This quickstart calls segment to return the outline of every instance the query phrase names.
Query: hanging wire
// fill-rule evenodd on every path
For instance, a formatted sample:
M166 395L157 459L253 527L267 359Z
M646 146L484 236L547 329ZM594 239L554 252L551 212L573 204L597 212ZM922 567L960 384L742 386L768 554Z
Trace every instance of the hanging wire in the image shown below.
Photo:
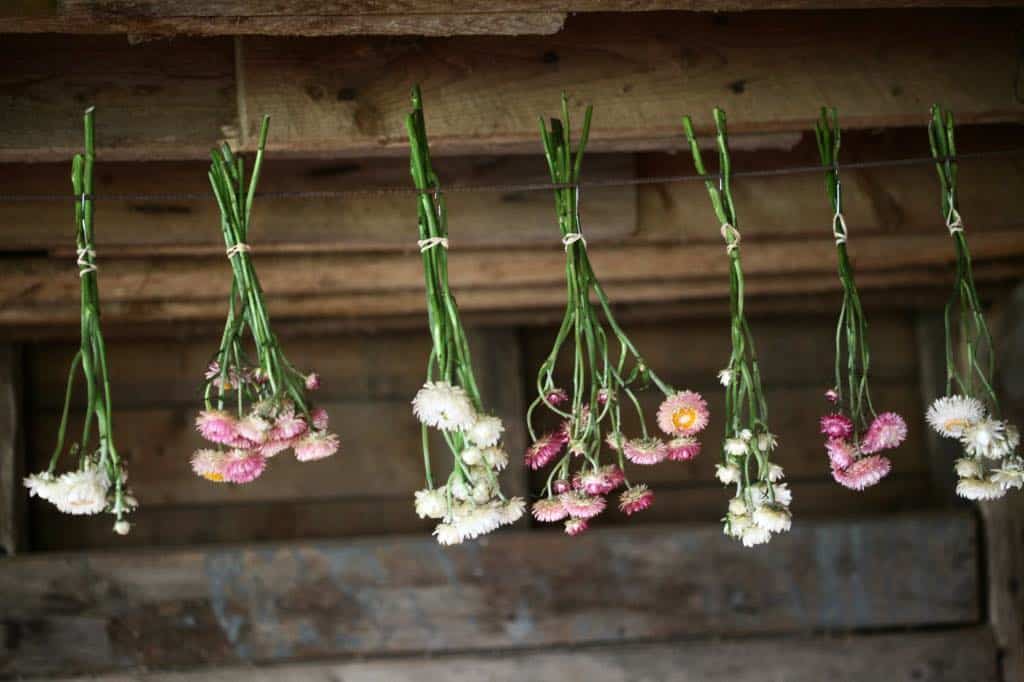
M679 174L667 175L589 180L575 185L550 183L492 184L461 184L445 185L445 193L494 192L520 192L549 191L574 187L599 188L699 182L720 179L719 174ZM176 193L119 193L79 196L67 194L0 194L0 203L55 202L84 199L106 201L184 201L209 199L209 192L180 192ZM257 197L284 199L328 199L421 193L417 189L405 186L385 186L337 190L285 191L258 192ZM935 164L936 159L932 157L912 157L899 159L853 162L837 165L835 169L871 169ZM821 165L797 165L769 169L733 171L730 176L754 178L821 173ZM938 161L958 161L1001 157L1024 156L1024 147L1004 150L956 154ZM427 188L422 192L437 193L438 188Z

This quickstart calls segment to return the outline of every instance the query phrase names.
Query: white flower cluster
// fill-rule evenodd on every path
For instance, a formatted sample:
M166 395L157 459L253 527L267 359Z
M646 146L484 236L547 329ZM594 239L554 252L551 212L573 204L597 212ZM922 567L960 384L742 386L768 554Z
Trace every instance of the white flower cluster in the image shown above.
M1018 429L1004 421L993 419L977 399L959 394L939 398L929 407L926 417L930 426L942 436L959 440L964 449L964 456L955 462L955 470L958 477L957 494L969 500L992 500L1004 496L1008 490L1024 488L1024 460L1016 453L1021 439Z
M499 417L478 414L465 390L446 382L427 382L413 400L413 414L425 425L445 431L458 433L462 438L455 440L463 444L455 469L445 486L415 492L415 509L420 518L433 518L441 521L433 533L441 545L451 545L475 538L518 520L525 510L525 500L517 497L507 499L500 493L497 474L509 465L509 454L499 446L504 427Z
M792 500L792 494L786 483L782 481L784 474L782 467L769 462L759 470L758 479L748 483L744 479L743 470L750 455L761 455L765 457L778 446L776 436L766 431L755 436L750 430L744 429L735 437L727 438L724 445L726 463L716 465L716 477L725 485L735 485L737 489L736 497L730 500L727 513L723 520L723 531L726 535L740 540L746 548L768 542L773 534L790 531L792 518L789 508Z
M138 503L129 495L124 497L124 506L120 509L116 509L112 493L113 484L103 469L86 459L81 469L56 476L49 472L43 472L31 475L24 479L24 485L28 488L30 496L36 496L52 504L63 513L75 515L91 515L100 513L109 508L113 513L121 514L134 508ZM119 534L126 534L130 527L127 522L122 520L114 526Z

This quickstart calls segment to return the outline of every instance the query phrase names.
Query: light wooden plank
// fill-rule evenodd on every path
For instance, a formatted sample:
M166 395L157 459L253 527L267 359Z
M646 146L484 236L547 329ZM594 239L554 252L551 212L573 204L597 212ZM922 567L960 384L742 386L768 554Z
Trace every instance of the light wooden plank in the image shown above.
M0 62L6 66L0 74L0 107L4 112L4 131L0 137L0 159L47 157L65 162L82 148L81 116L86 106L95 105L98 158L108 158L107 150L117 149L120 158L202 158L224 137L233 138L237 132L233 50L230 40L179 40L130 46L122 37L63 37L6 35L0 42ZM66 180L51 191L70 192L70 183Z
M423 81L433 148L438 153L494 153L500 149L537 152L537 116L555 112L565 83L573 83L572 109L578 114L586 101L597 105L592 150L674 149L684 144L677 120L684 111L694 114L699 130L708 131L712 106L725 106L737 141L744 133L807 132L823 102L839 106L846 129L924 124L929 102L942 101L965 122L1020 121L1024 107L1015 96L1020 15L1010 10L963 11L917 10L886 13L887 31L878 31L875 12L847 13L838 22L833 12L738 14L638 13L611 18L601 14L577 14L556 37L533 36L426 38L245 38L242 51L243 106L236 107L233 44L229 39L156 41L130 46L112 37L11 36L4 40L0 57L14 66L0 83L0 101L10 111L0 134L0 160L65 160L81 146L75 122L85 104L98 106L98 154L101 159L205 158L209 144L221 137L237 140L239 130L252 130L263 112L275 116L270 150L325 156L405 155L407 145L402 119L407 112L410 85ZM957 50L934 51L935 36L957 35Z
M443 42L393 41L383 45L370 39L326 40L245 39L246 106L252 128L260 112L278 119L270 149L365 154L404 153L407 142L402 120L409 110L408 93L413 83L422 83L433 150L449 153L483 148L537 151L537 117L557 113L560 92L571 82L571 109L578 121L587 102L596 106L590 149L682 148L679 116L690 112L700 133L709 131L713 106L727 109L732 133L809 131L823 103L839 107L845 129L924 124L928 103L942 100L964 122L1020 121L1024 108L1012 91L1018 67L1017 13L998 11L963 13L944 11L887 12L886 31L879 31L876 12L849 13L839 22L832 13L711 15L675 14L636 14L614 18L584 14L573 17L557 38L452 38ZM935 36L957 35L957 50L934 52Z
M98 242L105 257L159 253L221 255L224 250L219 213L207 179L208 162L155 162L142 164L110 162L98 164L97 200ZM263 253L307 251L370 251L411 249L417 240L415 193L360 193L334 198L263 196L256 199L249 241ZM551 192L495 191L471 193L455 192L446 195L451 244L458 248L520 244L545 245L557 238ZM0 186L9 194L68 194L68 202L0 203L0 251L74 251L68 163L52 164L0 165ZM297 161L277 159L264 165L259 188L267 192L320 192L411 187L407 160L335 161ZM444 159L441 181L447 184L506 185L550 182L540 157L459 157ZM598 242L629 237L636 232L636 187L617 187L589 193L586 210L588 239ZM635 160L629 155L595 155L587 159L590 176L596 180L633 178ZM123 200L103 198L111 195L165 194L197 194L201 199L163 198Z
M256 265L262 285L271 297L347 294L355 302L359 295L422 292L422 264L412 253L256 255ZM99 258L104 305L132 302L209 300L222 307L230 289L229 265L225 257L104 259L101 250ZM656 293L663 282L679 282L698 292L711 281L717 293L727 278L728 261L720 244L629 243L590 249L594 270L613 293L616 283L642 283ZM511 287L564 287L564 252L557 238L547 248L464 251L452 248L449 258L451 283L456 293ZM868 285L871 273L924 273L930 268L946 268L954 256L947 233L924 235L880 235L861 238L850 248L858 271ZM49 259L26 257L12 261L0 285L0 321L12 320L19 309L63 304L74 298L78 284L75 268ZM750 278L815 275L822 281L834 280L834 245L829 235L819 239L779 240L750 246L744 250L744 271ZM980 268L988 261L1010 260L1024 253L1024 242L1018 229L972 233L972 252ZM561 296L548 302L559 305Z
M749 551L723 536L717 525L600 530L573 539L558 533L501 533L480 544L444 550L427 538L377 540L164 552L132 552L18 557L0 564L0 603L9 631L33 636L6 636L0 672L7 675L85 672L137 666L157 667L275 661L331 655L489 649L708 634L757 633L969 623L978 619L976 531L970 515L944 514L801 524L758 551Z
M276 322L283 325L329 319L340 331L356 331L379 328L382 323L395 328L422 328L424 311L422 292L412 291L364 293L275 295L271 290L267 303ZM611 282L604 284L614 303L628 316L641 305L651 309L635 316L660 319L718 316L728 295L728 282L722 278L713 280L647 283ZM457 290L460 308L480 321L485 313L491 325L558 323L565 296L562 282L547 285ZM747 276L746 289L751 306L759 303L763 310L798 312L835 310L837 305L828 295L841 290L837 277L831 274ZM930 267L858 274L858 286L866 296L883 292L894 295L874 304L883 307L910 309L916 306L936 307L948 296L951 274L944 268ZM104 316L106 323L178 324L185 321L222 322L226 304L223 300L121 301L104 301ZM49 335L63 333L53 325L73 325L78 319L78 309L70 297L41 305L30 301L32 288L10 293L0 309L0 333L10 338L40 338L39 327L48 328ZM975 262L975 281L994 289L1017 282L1024 273L1024 261ZM772 301L789 296L788 303L777 306ZM130 334L131 327L125 326L121 333ZM370 281L377 283L381 274Z
M22 402L22 383L21 348L8 344L0 344L0 550L7 555L13 555L25 548L26 535L25 516L25 491L22 485L24 473L24 414Z
M486 680L490 682L520 682L525 672L534 681L585 680L592 682L624 682L631 680L670 682L762 682L766 680L792 682L861 682L875 678L892 682L996 682L1000 679L996 667L997 651L988 628L978 627L935 632L733 640L667 642L652 644L562 648L520 653L496 652L485 655L460 655L410 659L332 662L278 666L270 668L209 668L193 672L137 673L113 674L94 678L98 682L338 682L447 682L451 680Z
M85 13L63 5L61 14L54 16L21 16L4 20L4 31L15 33L126 34L136 42L167 36L283 35L292 36L394 35L450 36L455 35L548 35L556 33L562 28L566 16L564 12L470 13L348 14L327 14L325 9L316 9L298 14L255 15L248 9L237 15L221 14L215 4L211 11L218 11L217 16L208 16L212 6L206 5L199 9L200 15L182 16L178 8L176 16L135 15L100 10L99 16L92 11L94 6L87 6Z

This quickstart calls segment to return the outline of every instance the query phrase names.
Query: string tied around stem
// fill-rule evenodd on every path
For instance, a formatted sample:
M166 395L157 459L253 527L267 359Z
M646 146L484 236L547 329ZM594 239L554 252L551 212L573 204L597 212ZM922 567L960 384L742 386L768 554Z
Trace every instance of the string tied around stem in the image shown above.
M847 228L843 214L838 211L834 214L832 227L836 245L838 246L847 243Z
M94 248L85 247L76 249L76 263L79 268L79 276L82 277L91 272L96 272L98 268L94 261L96 254Z
M561 243L562 243L566 252L568 251L571 245L579 241L585 249L587 245L586 239L583 234L579 232L566 233L562 238Z
M964 228L961 216L955 207L951 206L946 218L946 225L951 236L958 232L963 232Z
M245 243L240 242L226 249L226 254L229 259L238 254L252 252L252 247Z
M720 232L726 243L726 254L731 255L739 248L741 240L741 235L738 229L728 222L721 224Z
M449 241L447 237L436 236L423 239L417 241L417 245L421 253L423 253L437 246L440 246L446 250L449 248Z

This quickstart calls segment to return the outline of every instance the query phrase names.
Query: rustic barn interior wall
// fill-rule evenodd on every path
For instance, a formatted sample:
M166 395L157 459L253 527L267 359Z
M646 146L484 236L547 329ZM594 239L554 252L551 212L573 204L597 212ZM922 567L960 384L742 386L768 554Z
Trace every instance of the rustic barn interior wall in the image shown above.
M450 2L425 8L409 2L69 0L4 4L0 15L0 679L95 675L108 682L564 680L1024 682L1024 502L1013 497L969 507L953 495L955 449L928 432L922 414L945 383L942 307L951 289L953 257L925 132L929 104L941 103L956 113L961 202L979 289L991 311L1007 417L1024 419L1024 249L1020 201L1024 178L1024 12L1011 1L605 0ZM713 412L701 456L639 471L655 490L655 506L628 518L614 510L576 539L524 518L513 527L458 548L440 548L413 510L412 492L423 485L420 431L409 404L424 378L429 347L404 118L415 83L422 85L431 144L450 210L450 281L468 325L484 402L506 421L507 492L529 497L544 481L523 465L524 413L565 304L565 261L550 190L524 187L547 182L536 118L555 114L564 89L574 115L596 105L580 203L589 256L632 340L665 380L703 392ZM304 465L282 455L264 477L245 486L210 483L189 470L202 377L218 341L232 279L206 174L210 148L224 140L251 156L262 114L271 114L271 134L249 241L275 327L296 367L317 370L341 453ZM679 118L688 112L710 152L713 106L728 111L734 171L764 174L734 178L748 302L781 463L793 492L794 530L751 552L721 535L727 493L714 478L724 411L716 374L728 359L728 262L703 183L670 178L694 173ZM118 442L142 505L127 536L114 535L108 517L67 517L24 493L20 478L48 463L80 317L68 160L82 148L81 111L97 106L96 224L99 276ZM817 429L833 374L835 321L840 299L832 221L812 129L821 105L837 106L843 130L841 161L848 244L870 323L874 405L906 415L910 434L883 483L857 494L833 483ZM85 410L80 391L73 399L72 433ZM909 160L880 168L858 163Z

